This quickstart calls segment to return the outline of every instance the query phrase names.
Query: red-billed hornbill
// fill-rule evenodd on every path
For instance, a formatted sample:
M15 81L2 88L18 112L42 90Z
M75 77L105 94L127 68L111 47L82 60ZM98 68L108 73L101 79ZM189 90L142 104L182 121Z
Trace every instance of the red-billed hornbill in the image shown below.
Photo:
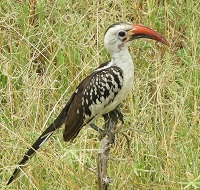
M104 46L111 56L111 60L102 64L84 79L78 86L72 95L65 107L54 121L41 135L26 153L11 177L7 184L10 184L16 177L19 172L21 167L25 164L38 148L42 146L53 133L56 129L60 128L65 123L65 129L63 135L65 141L68 141L76 137L83 126L90 124L97 118L115 109L125 98L133 86L134 72L134 65L130 54L128 50L128 46L131 41L138 38L149 38L163 43L169 45L166 39L153 30L144 26L121 22L112 25L106 30L104 38Z

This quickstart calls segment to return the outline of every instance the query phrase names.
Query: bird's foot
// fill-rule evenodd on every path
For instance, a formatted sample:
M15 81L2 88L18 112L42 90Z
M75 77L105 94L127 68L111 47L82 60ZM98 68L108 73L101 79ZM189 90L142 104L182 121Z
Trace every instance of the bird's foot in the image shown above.
M93 123L89 125L91 126L91 127L98 132L99 132L100 136L99 134L99 140L101 140L107 135L109 137L111 144L113 144L115 140L115 134L112 132L108 130L103 130L94 124Z

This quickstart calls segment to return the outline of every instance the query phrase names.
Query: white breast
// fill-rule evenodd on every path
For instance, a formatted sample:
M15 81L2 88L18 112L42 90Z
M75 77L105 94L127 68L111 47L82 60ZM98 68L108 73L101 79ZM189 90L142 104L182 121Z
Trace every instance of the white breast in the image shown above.
M118 105L125 99L132 88L133 87L134 79L134 67L132 59L128 51L128 49L126 50L125 48L125 51L118 52L115 56L114 54L113 57L109 65L110 66L117 66L121 68L123 72L123 77L124 79L122 88L118 93L113 102L107 106L103 109L100 115L110 112L112 110Z

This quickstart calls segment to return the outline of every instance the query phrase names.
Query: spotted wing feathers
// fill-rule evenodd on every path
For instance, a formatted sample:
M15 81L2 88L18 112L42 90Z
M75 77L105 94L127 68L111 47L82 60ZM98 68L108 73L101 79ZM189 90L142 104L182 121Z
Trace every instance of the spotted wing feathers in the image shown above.
M101 69L94 72L85 79L81 83L76 90L77 92L73 101L71 104L65 123L65 129L63 135L65 142L76 136L82 127L88 123L97 116L103 114L107 113L107 111L112 111L108 109L110 105L115 98L119 91L121 90L123 82L123 75L122 70L118 67L115 66L104 69Z

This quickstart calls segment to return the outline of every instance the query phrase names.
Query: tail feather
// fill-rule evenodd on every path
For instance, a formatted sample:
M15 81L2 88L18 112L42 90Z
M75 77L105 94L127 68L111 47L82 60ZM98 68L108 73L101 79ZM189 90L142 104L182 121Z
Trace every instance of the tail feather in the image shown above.
M23 157L23 159L19 162L18 166L13 173L9 180L7 184L8 185L15 179L20 171L20 169L34 154L50 137L56 129L60 128L64 122L66 118L68 111L70 107L70 104L74 97L74 93L71 98L65 107L61 112L57 118L55 120L40 136L26 153Z

